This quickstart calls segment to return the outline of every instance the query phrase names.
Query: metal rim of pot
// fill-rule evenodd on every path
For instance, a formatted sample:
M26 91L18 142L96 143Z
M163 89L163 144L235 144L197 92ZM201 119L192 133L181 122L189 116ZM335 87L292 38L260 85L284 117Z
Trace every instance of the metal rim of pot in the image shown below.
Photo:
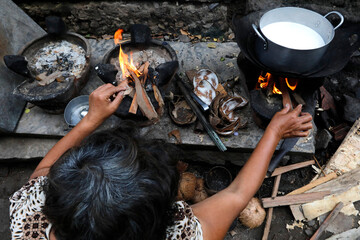
M280 15L282 11L292 10L297 11L301 11L302 14L307 13L315 16L321 19L324 19L322 23L327 25L327 27L332 28L332 31L326 35L326 33L321 34L312 27L307 24L300 23L299 24L307 26L319 34L323 39L325 43L322 47L328 45L333 39L335 34L335 30L341 26L344 22L344 18L341 13L337 11L333 11L329 12L323 16L318 13L304 8L294 7L282 7L284 8L279 8L271 10L267 12L260 18L259 23L259 28L254 24L252 24L253 29L258 36L264 43L264 49L266 50L268 47L268 41L283 47L288 48L288 47L280 45L270 40L261 30L270 23L281 22L283 21L273 21L267 22L267 18L273 18L272 14L276 14ZM325 18L332 14L336 14L341 19L337 26L333 27L331 23ZM317 27L322 24L318 21L314 24L316 28ZM312 50L317 48L309 49L307 50ZM299 22L291 22L293 23L297 23ZM298 48L293 50L299 50ZM307 20L306 18L303 20Z
M277 72L291 72L299 74L306 72L314 68L321 58L334 37L336 29L341 26L344 20L343 16L338 11L332 11L323 16L313 11L307 9L295 7L285 7L273 9L267 12L260 18L259 23L260 28L253 23L252 27L258 37L255 40L255 52L261 63ZM261 29L271 23L280 22L286 22L284 21L300 24L310 28L319 34L323 39L326 44L321 47L312 49L295 49L286 47L278 44L270 40L262 33ZM328 21L326 17L332 14L336 14L340 19L339 24L335 27Z

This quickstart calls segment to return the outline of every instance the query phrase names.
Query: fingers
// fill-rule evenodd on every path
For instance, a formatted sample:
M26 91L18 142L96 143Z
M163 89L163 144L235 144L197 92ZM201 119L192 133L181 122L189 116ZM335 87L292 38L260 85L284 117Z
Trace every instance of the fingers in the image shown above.
M283 114L284 114L288 113L290 109L290 105L288 104L286 104L284 108L279 112Z
M303 123L311 122L312 120L312 116L308 113L304 114L301 114L301 117L300 115L299 120Z
M301 112L302 108L302 104L299 104L294 110L293 108L293 112L296 113L297 116L299 116Z
M113 100L111 104L115 106L117 108L120 104L124 97L123 92L119 92L116 96L114 100Z

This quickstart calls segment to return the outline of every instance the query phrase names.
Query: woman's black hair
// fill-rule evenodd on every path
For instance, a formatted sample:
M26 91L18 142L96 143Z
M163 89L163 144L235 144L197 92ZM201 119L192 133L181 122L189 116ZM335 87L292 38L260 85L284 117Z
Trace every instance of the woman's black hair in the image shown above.
M81 146L72 149L67 152L52 166L48 175L48 184L45 190L46 200L43 211L55 229L55 234L58 240L79 239L125 239L129 240L136 239L165 239L167 226L172 223L173 205L177 193L179 176L176 167L177 159L169 153L169 149L173 149L172 145L157 141L141 140L131 136L128 130L108 131L96 133L85 140Z

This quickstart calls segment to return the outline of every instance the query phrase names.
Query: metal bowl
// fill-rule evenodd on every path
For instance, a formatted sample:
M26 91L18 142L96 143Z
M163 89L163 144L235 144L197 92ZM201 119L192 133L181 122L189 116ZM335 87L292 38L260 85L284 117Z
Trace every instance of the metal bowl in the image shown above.
M89 106L89 96L87 95L81 95L71 100L67 105L64 112L64 117L65 121L70 127L74 127L88 112Z

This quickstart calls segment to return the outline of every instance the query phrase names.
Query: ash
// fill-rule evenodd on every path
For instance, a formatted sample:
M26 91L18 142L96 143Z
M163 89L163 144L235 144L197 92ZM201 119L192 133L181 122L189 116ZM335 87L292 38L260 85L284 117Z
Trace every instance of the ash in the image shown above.
M57 71L66 72L78 78L86 63L85 54L85 50L81 47L77 45L64 40L61 41L51 42L44 47L39 49L37 53L30 59L29 63L30 70L36 75L46 72L46 75L49 75Z

